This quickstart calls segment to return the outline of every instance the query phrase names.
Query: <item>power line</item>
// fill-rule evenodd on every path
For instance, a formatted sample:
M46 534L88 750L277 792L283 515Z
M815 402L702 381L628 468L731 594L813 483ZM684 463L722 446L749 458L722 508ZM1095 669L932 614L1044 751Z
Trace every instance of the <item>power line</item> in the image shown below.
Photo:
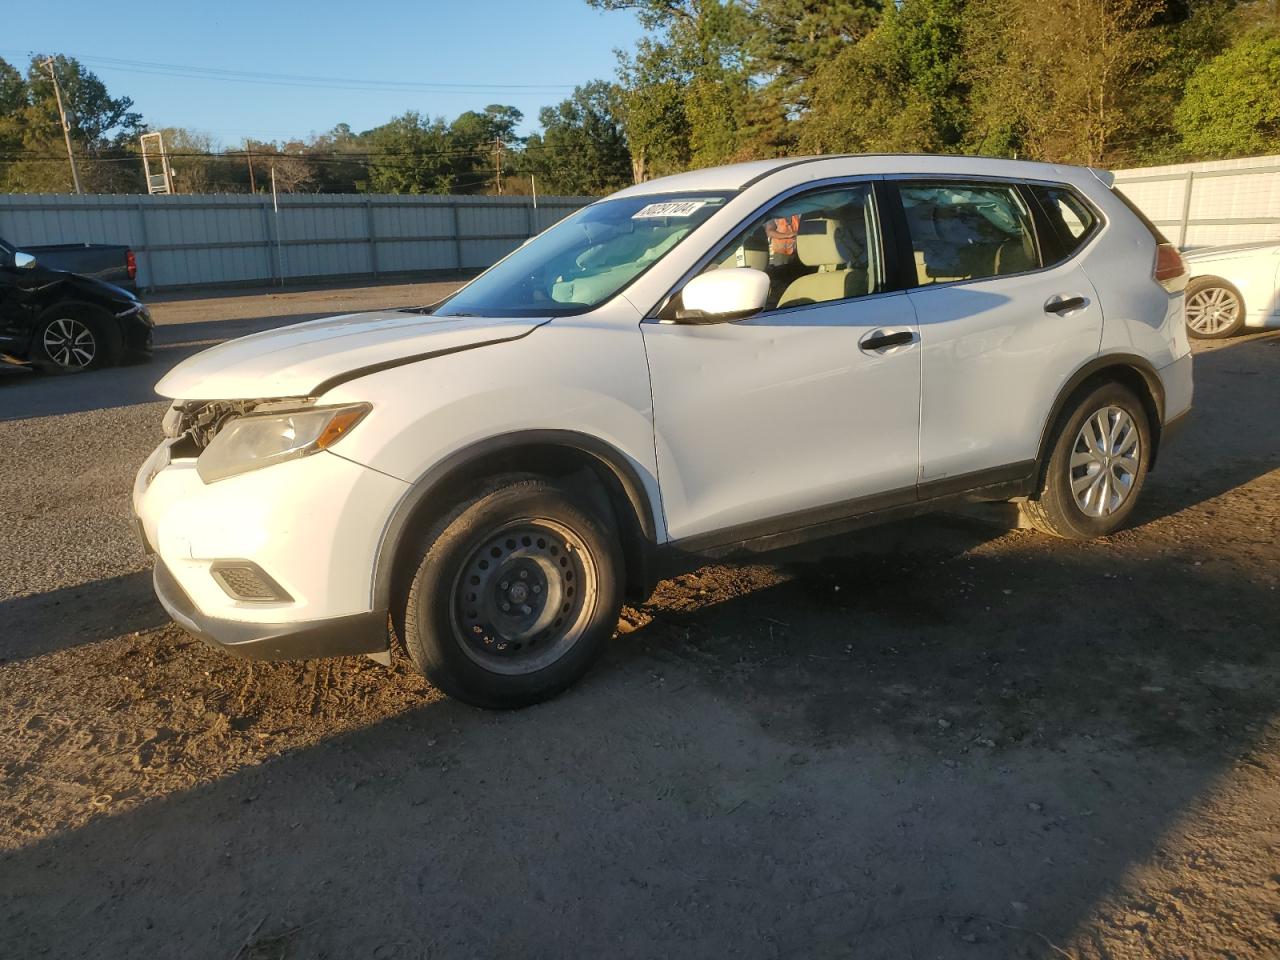
M504 92L553 93L573 89L575 84L557 84L459 83L436 81L406 81L363 78L347 78L237 70L191 65L169 64L90 55L74 56L82 62L109 67L120 71L174 77L285 86L297 86L327 89L371 90L448 93L499 93ZM30 53L12 48L1 48L7 53ZM72 58L68 53L61 56Z
M476 159L493 159L493 147L457 148L422 152L410 150L388 151L369 149L351 151L335 150L322 150L297 153L273 152L251 148L229 149L222 151L167 151L169 158L233 160L240 161L249 153L260 159L294 159L312 162L364 162L374 160L415 159L419 160ZM54 160L61 161L66 158L51 154L17 154L0 155L0 162L15 162L33 160ZM510 149L517 155L533 156L550 153L550 148L545 145L512 148L504 143L503 150ZM96 157L81 153L80 160L90 162L124 162L141 159L139 155L112 157Z

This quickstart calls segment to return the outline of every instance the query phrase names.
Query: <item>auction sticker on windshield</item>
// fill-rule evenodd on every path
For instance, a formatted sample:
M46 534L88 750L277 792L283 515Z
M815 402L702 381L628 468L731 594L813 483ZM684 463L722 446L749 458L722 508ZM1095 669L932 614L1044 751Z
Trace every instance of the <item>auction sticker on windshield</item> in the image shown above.
M706 205L708 201L702 200L692 200L690 201L673 201L652 203L644 207L632 215L632 219L664 218L669 217L688 217Z

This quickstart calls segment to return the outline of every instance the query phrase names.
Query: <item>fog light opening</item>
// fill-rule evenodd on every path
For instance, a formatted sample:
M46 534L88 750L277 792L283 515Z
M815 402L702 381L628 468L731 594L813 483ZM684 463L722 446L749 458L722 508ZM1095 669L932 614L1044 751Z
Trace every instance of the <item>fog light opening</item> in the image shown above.
M218 560L211 565L210 574L228 596L237 601L263 603L290 602L294 599L255 563L245 560Z

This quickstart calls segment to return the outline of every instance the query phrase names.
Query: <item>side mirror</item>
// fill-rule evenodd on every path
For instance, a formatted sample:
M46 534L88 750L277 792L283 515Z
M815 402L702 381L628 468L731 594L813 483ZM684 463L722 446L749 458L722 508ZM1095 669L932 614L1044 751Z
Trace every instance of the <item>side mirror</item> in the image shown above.
M689 281L682 290L681 297L682 307L675 314L676 321L690 323L714 323L740 320L760 312L766 305L770 287L770 278L764 271L746 267L713 270L700 274Z
M18 268L29 269L34 268L37 262L35 257L27 253L18 250L14 255L14 266Z

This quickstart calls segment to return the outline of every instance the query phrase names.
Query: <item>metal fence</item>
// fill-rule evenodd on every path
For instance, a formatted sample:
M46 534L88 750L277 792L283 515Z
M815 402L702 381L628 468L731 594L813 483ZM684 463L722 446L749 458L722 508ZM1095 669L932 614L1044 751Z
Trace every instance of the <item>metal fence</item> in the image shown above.
M0 195L0 235L15 244L112 243L130 245L137 255L140 287L151 288L276 283L327 278L466 272L487 266L592 198L540 197L536 207L529 197L362 195L295 195L280 196L277 208L269 195L132 196L128 195ZM1158 225L1183 247L1280 239L1280 155L1227 161L1114 171L1118 185Z
M529 238L588 202L592 198L539 197L536 207L528 196L283 195L275 206L270 196L242 195L134 196L122 195L0 195L0 236L19 246L85 242L129 245L137 254L139 286L150 289L198 285L278 283L308 279L472 271L489 265Z
M1136 205L1180 247L1195 247L1280 239L1280 155L1242 159L1115 171L1116 182Z

